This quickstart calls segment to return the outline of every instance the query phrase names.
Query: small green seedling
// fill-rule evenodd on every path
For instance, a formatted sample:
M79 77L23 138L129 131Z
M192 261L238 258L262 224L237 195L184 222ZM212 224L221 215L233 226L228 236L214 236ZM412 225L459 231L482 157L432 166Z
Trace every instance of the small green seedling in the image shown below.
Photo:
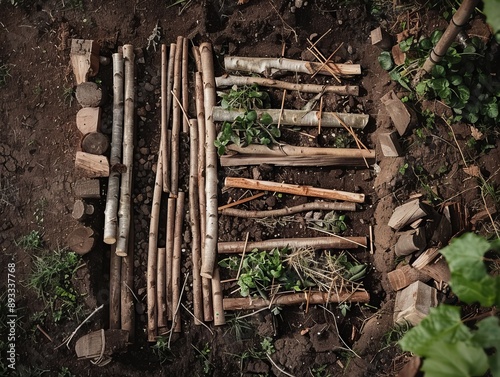
M255 84L253 85L246 85L239 87L235 85L226 93L221 91L217 93L221 98L221 107L228 110L233 109L242 109L246 110L270 108L270 99L269 94L265 91L260 90L258 86Z

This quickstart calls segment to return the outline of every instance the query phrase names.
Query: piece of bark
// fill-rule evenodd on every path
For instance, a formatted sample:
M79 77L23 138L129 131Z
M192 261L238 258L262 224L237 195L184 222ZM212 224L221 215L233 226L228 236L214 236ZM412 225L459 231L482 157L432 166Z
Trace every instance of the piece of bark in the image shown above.
M425 251L412 263L412 267L413 267L417 269L421 269L431 263L436 259L439 254L439 249L437 248L430 248Z
M87 177L109 177L109 163L107 157L100 155L95 155L83 152L78 151L76 154L75 167L79 169L84 172Z
M435 222L437 223L437 227L435 229L432 234L431 243L435 245L447 245L452 237L452 228L451 221L444 215L437 214Z
M420 218L427 216L425 205L421 203L419 199L415 199L400 206L396 207L391 217L388 222L388 226L396 230L399 230L409 224Z
M420 281L416 281L404 289L397 292L394 310L394 322L398 324L403 324L408 321L412 326L416 326L423 319L427 316L431 307L435 307L437 304L437 290L434 288Z
M97 85L96 83L92 82L83 82L76 87L75 96L79 104L83 107L100 107L103 103L103 92L102 88Z
M416 281L420 281L425 282L430 281L431 277L423 272L412 267L408 265L405 265L401 267L388 273L387 276L392 289L395 291L405 288Z
M88 77L92 77L97 75L99 68L99 47L98 43L92 40L72 39L71 42L71 47L70 58L77 85L87 81Z
M407 131L411 130L414 126L416 122L416 116L413 111L408 108L397 96L394 91L390 91L381 98L381 102L385 105L386 109L400 136L405 135Z
M395 254L398 256L405 256L424 249L426 245L426 241L425 232L424 228L418 228L417 230L413 231L406 232L401 234L398 239L395 246Z
M73 185L73 191L75 196L79 198L86 199L97 199L101 197L100 184L99 179L84 179L76 181Z
M373 45L381 49L386 51L391 50L393 43L391 35L385 31L386 30L379 26L378 28L372 30L370 34L371 40L372 45Z
M448 283L451 278L451 273L448 264L444 258L439 258L436 262L428 264L420 269L420 271L429 276L437 282L440 283L444 282Z
M343 291L335 292L332 291L330 294L326 292L307 292L276 295L272 301L261 298L251 299L253 298L225 298L223 302L224 310L250 310L259 309L272 306L280 306L299 305L306 302L310 305L322 304L326 304L330 302L359 302L363 303L369 301L369 296L368 292L364 291L347 292Z
M403 151L399 142L397 133L395 131L387 133L379 133L379 141L383 155L386 157L398 157L403 155Z
M96 155L103 155L108 150L109 146L109 141L107 137L103 134L99 132L91 132L86 135L83 139L81 145L82 151L88 153Z
M83 200L77 199L79 200L76 200L73 206L72 217L77 220L81 221L87 218L94 213L94 206L90 204L85 203Z
M93 132L97 132L100 130L101 114L101 107L84 107L78 111L76 117L76 121L77 127L82 134L84 136L88 134Z
M94 245L94 231L90 228L81 226L72 231L67 237L67 244L68 248L80 255L84 255L91 251Z

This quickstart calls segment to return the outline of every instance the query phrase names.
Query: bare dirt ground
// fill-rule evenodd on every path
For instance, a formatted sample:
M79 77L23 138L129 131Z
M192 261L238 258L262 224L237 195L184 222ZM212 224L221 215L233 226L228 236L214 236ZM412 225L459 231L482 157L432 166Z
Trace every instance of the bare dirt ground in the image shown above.
M377 16L372 2L326 1L251 0L242 6L230 1L192 0L179 15L180 6L167 7L164 1L65 1L47 0L15 7L2 1L0 16L0 62L10 70L5 85L0 87L0 206L1 288L7 287L7 264L15 263L17 323L16 344L16 375L58 375L66 367L74 376L186 376L203 375L222 376L283 375L269 360L241 359L241 354L258 345L263 337L271 337L276 351L272 357L276 364L295 376L395 376L408 357L385 337L392 327L394 293L387 282L387 274L397 265L394 254L395 232L386 224L394 208L418 192L438 211L446 203L457 203L462 210L463 225L452 234L471 229L470 218L485 208L476 179L465 173L462 153L496 186L498 182L499 147L494 139L487 154L466 145L472 134L469 127L458 123L452 131L442 122L422 136L413 134L402 139L405 157L384 158L377 142L379 133L394 128L379 99L391 89L401 91L376 61L380 51L370 43L370 31L382 22L396 34L417 8L422 35L446 25L439 15L413 3L411 10L379 6ZM162 365L146 340L145 277L154 161L159 145L160 55L147 40L156 24L162 29L159 43L173 43L178 35L189 37L195 44L208 40L214 45L216 74L223 74L223 55L309 59L306 42L333 29L317 46L327 56L339 47L334 61L360 63L363 75L342 82L361 86L360 97L325 95L324 111L345 111L369 114L371 122L359 136L364 143L377 151L377 169L349 169L322 167L300 168L261 167L260 172L263 179L364 193L367 199L357 212L349 214L347 236L368 236L370 225L374 227L374 255L367 250L356 250L356 258L370 267L363 283L371 298L368 305L352 305L344 316L338 306L330 305L331 314L318 306L284 308L278 317L266 310L248 318L249 327L239 339L228 325L211 330L195 325L187 313L183 314L183 333L173 339L170 359ZM129 43L144 50L145 64L137 64L137 126L134 168L135 277L133 289L142 303L137 304L136 339L125 354L116 355L111 363L100 368L87 361L77 361L74 351L56 347L80 322L75 318L65 318L60 322L33 320L37 313L48 310L27 285L37 250L27 250L19 245L20 238L36 230L43 236L43 249L54 250L66 247L66 237L78 224L71 216L74 200L72 185L79 177L73 164L81 138L74 121L79 105L73 97L74 79L69 62L69 38L93 39L101 44L101 55L109 57L121 45ZM87 314L100 304L108 304L110 248L100 243L83 258L83 264L73 278ZM248 231L251 240L319 235L303 225L303 213L286 222L267 227L252 220L223 217L219 218L220 240L243 240ZM303 203L298 198L285 195L275 202L266 196L251 203L249 209L277 208ZM284 137L302 144L326 145L336 138L329 129L310 140L292 133ZM81 329L79 335L108 326L108 306ZM253 177L252 168L232 169L220 169L220 190L224 176ZM288 93L285 103L288 108L301 108L311 96ZM111 86L111 66L102 66L98 75L104 86ZM103 108L103 131L109 131L112 113L109 101ZM243 191L220 192L220 202L238 199ZM187 190L188 162L182 164L180 188ZM269 91L273 107L281 107L281 91ZM98 232L102 232L102 216L96 215L89 224ZM188 156L188 138L184 135L181 156ZM479 221L475 227L486 235L491 229ZM104 210L104 199L94 202L98 214ZM193 347L203 350L207 344L210 351L204 359ZM433 102L422 106L440 115ZM325 84L325 78L317 76L309 82ZM188 291L184 300L190 308L192 294ZM37 324L51 337L52 342L37 329ZM187 255L183 256L186 270L191 262ZM182 248L189 249L188 231ZM234 288L229 285L224 286L226 294ZM2 336L8 331L2 322ZM436 190L436 196L430 195L428 189ZM2 362L6 353L2 347Z

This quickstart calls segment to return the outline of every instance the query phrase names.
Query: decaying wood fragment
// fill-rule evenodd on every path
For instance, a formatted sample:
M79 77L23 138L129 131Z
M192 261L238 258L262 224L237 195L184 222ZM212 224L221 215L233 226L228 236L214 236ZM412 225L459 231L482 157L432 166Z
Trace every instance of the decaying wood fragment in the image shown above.
M93 77L97 75L99 68L99 45L94 40L72 39L71 42L71 47L70 58L77 85L87 81L89 76Z

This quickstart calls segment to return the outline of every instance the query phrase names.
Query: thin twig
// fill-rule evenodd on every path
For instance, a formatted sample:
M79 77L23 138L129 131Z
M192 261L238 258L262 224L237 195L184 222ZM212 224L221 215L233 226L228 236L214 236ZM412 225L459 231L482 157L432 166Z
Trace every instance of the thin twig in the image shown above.
M39 324L37 324L37 329L51 342L53 342L52 338L43 330Z
M278 121L277 128L280 128L281 124L282 117L283 113L285 100L286 94L286 89L283 90L283 96L280 111Z
M196 320L202 325L209 330L209 331L212 335L214 334L212 330L200 319L195 316L185 305L181 303L182 307Z
M307 228L312 229L320 232L325 233L343 240L357 245L362 247L367 248L367 246L350 239L346 238L331 232L321 229L313 227L309 227Z
M266 356L271 363L282 373L290 377L295 377L295 376L287 372L278 366L273 360L270 356L270 355L266 353Z
M340 335L336 319L335 314L324 306L323 305L319 305L319 306L332 315L337 332L338 336L341 341L349 351L353 353L357 358L361 358L354 350L349 347Z
M102 305L97 308L87 317L83 320L80 324L65 341L55 348L56 349L57 349L65 344L69 350L69 344L80 328L93 316L100 310L103 309L104 305L103 303Z
M173 318L172 329L169 336L167 348L169 349L172 347L170 347L172 335L174 332L173 330L175 327L177 319L177 316L181 303L182 296L188 279L189 274L185 273L185 279L181 290L179 295L179 299L174 313L173 314Z
M237 205L245 203L263 196L266 194L262 192L247 198L236 201L231 203L229 203L218 208L218 212L219 211L236 206Z
M247 232L246 235L246 237L244 245L243 252L239 266L237 273L236 280L238 280L240 275L244 259L247 245L249 236L249 232Z

